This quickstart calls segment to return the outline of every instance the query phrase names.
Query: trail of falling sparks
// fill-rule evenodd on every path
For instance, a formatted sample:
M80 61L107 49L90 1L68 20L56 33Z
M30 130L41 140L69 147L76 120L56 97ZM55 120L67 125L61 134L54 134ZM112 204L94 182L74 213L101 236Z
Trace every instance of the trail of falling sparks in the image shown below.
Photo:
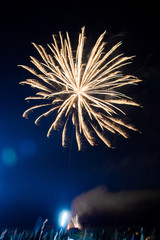
M130 63L133 57L126 57L120 54L112 58L113 52L121 45L121 41L111 48L108 52L104 53L105 42L102 41L104 37L105 32L99 37L92 50L86 63L83 62L83 56L85 37L84 32L85 28L83 27L79 36L78 44L75 56L72 50L71 44L68 32L66 34L66 39L63 38L61 32L59 32L60 44L60 49L59 47L55 35L53 35L53 43L47 46L51 49L51 54L47 54L46 50L41 45L33 44L41 56L42 60L40 61L33 57L31 57L31 61L39 71L37 72L28 66L20 65L38 78L36 79L28 79L20 83L23 84L27 84L38 90L35 96L27 97L26 100L43 100L48 102L46 103L36 105L30 108L23 113L23 117L27 117L29 112L37 108L46 107L50 108L42 114L35 120L35 124L37 124L41 118L55 112L55 118L48 131L47 136L50 136L52 130L56 130L63 122L62 141L62 145L66 146L66 139L67 125L70 118L75 127L77 146L80 151L82 147L82 136L86 138L90 145L94 146L96 141L96 134L108 147L112 147L110 141L106 135L106 130L113 133L117 133L128 139L128 135L124 129L127 128L136 131L137 129L133 126L114 116L120 113L126 114L116 105L125 105L140 106L130 98L117 90L123 86L136 84L142 80L132 75L125 75L119 70L123 66Z

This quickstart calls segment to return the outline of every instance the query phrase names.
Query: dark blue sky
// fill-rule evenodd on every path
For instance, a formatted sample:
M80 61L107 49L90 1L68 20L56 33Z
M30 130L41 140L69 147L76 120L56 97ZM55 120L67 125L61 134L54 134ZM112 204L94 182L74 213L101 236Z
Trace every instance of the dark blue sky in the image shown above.
M35 5L28 3L17 6L19 7L5 5L1 10L1 28L0 32L1 50L1 84L0 105L1 109L0 126L0 226L18 226L29 227L33 225L38 216L49 218L49 224L56 224L56 216L59 209L70 206L73 199L80 194L101 185L105 185L111 193L123 190L148 189L160 190L160 179L159 175L160 163L159 122L160 66L159 56L160 50L159 43L160 37L158 25L158 5L149 5L142 6L135 3L120 4L109 3L102 1L91 5L79 4L46 3ZM136 75L144 81L137 86L128 88L127 93L143 106L143 108L127 108L127 119L138 127L142 133L130 133L131 137L128 141L118 136L111 136L116 146L115 150L109 149L101 143L95 147L86 146L82 152L78 152L74 138L71 139L71 145L67 149L61 148L61 131L54 132L48 140L46 134L52 117L43 120L38 128L34 123L34 117L38 115L38 111L32 114L28 120L21 117L23 113L32 103L25 102L24 98L33 94L34 90L24 86L20 86L19 82L32 76L16 65L20 64L29 65L29 55L38 56L31 42L39 43L45 46L52 41L51 35L60 31L68 31L71 37L72 44L76 47L78 34L84 24L86 28L86 34L89 44L93 45L97 38L104 30L108 31L105 40L111 44L123 40L122 50L127 55L136 55L133 64L129 66L129 73ZM8 163L8 156L13 161Z

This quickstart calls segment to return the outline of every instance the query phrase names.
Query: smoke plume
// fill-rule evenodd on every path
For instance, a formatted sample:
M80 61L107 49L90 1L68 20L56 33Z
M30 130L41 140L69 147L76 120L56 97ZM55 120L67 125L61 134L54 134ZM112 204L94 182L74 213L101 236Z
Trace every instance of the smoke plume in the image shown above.
M160 190L139 190L121 191L113 193L114 192L109 192L105 186L100 186L78 196L73 200L72 205L72 210L73 214L78 214L79 217L85 222L89 221L94 223L98 221L99 223L103 222L115 224L118 223L126 223L130 220L130 223L146 223L151 220L152 223L158 219L160 215L160 209L159 205L160 195Z

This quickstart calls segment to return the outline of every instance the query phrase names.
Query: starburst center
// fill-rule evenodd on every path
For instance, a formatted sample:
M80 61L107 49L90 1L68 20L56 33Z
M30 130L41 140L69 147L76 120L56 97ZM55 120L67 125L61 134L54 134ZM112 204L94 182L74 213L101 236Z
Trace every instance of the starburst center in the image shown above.
M76 90L75 91L76 95L81 95L83 92L84 91L83 88L78 87L74 89Z

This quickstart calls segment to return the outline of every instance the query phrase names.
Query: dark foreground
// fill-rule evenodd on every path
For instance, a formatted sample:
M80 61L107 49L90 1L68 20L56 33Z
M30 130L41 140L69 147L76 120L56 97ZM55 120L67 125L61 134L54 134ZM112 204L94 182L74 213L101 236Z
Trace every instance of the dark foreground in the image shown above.
M80 230L76 229L62 230L53 229L43 225L41 228L36 228L33 230L28 230L18 231L17 229L13 230L10 230L6 229L1 231L0 234L0 240L70 240L79 240L77 239L84 240L159 240L160 238L160 231L156 228L144 228L140 226L124 227L118 227L116 228L110 227L102 229L98 228L90 229L91 228Z

